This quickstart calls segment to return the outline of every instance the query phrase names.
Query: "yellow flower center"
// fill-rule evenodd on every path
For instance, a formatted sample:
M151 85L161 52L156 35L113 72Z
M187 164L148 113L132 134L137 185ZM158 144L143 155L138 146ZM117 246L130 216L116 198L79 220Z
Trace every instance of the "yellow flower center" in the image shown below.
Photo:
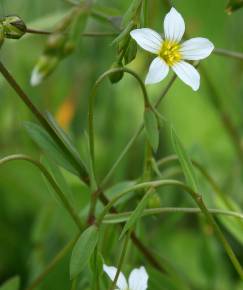
M167 65L172 66L176 63L180 61L182 57L181 58L180 48L180 44L169 40L165 40L162 45L159 55L167 64Z

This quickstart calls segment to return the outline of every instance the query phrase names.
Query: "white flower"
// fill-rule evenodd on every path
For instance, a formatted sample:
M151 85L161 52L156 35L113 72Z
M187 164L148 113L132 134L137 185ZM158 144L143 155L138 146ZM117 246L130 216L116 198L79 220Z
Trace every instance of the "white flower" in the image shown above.
M144 49L154 54L158 54L151 64L145 82L147 84L151 84L159 82L167 76L170 66L178 77L195 91L199 89L200 83L200 76L197 70L190 64L183 60L200 60L209 56L214 49L214 45L206 38L193 38L182 43L180 43L181 40L185 31L185 24L181 14L178 13L175 8L172 8L166 16L164 20L164 31L165 39L163 40L160 34L148 28L136 29L130 32L132 38Z
M120 273L116 284L117 289L115 290L145 290L147 289L148 275L144 267L139 267L141 268L136 268L131 271L128 281L128 283L123 273ZM117 268L111 266L103 265L103 268L106 273L113 282L116 276Z

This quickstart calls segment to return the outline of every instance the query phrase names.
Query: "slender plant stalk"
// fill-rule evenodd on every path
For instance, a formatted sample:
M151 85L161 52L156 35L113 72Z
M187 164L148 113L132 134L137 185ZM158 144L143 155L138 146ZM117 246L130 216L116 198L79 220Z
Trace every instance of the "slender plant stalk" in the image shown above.
M200 214L203 212L198 208L193 208L173 207L165 207L161 208L145 209L142 215L143 217L153 215L158 215L168 213L181 213L196 214ZM132 215L133 211L129 211L131 212L125 212L117 214L106 214L102 223L109 224L113 224L126 222L130 217ZM236 211L231 211L219 209L208 208L208 211L212 214L216 216L221 215L237 218L241 220L242 218L243 220L243 213L235 212Z
M143 130L144 126L142 125L141 125L134 135L131 138L113 165L106 175L102 181L100 185L101 188L105 187L108 182L113 174L117 167L123 159L131 147L132 147L136 140Z
M121 254L119 260L116 274L114 279L109 289L110 290L114 290L117 283L118 278L122 268L125 258L127 252L128 244L130 237L130 233L127 233L125 238L124 241L124 242Z
M31 283L27 288L26 290L32 290L34 289L41 284L44 279L55 267L71 250L74 245L78 239L80 235L79 235L72 240L56 255L46 267L42 273L33 281Z
M219 196L222 200L227 208L231 210L231 212L234 212L235 210L234 206L232 204L227 197L227 194L221 190L220 186L217 183L213 178L201 164L194 160L191 160L191 161L194 166L202 175L207 181L212 188ZM158 161L157 165L160 166L178 159L179 158L175 155L170 155ZM238 221L238 222L240 226L242 226L243 222L240 218Z
M195 192L189 187L185 184L176 180L160 180L158 181L154 181L141 183L130 187L130 188L123 191L117 194L104 209L97 220L98 224L102 223L105 216L108 212L111 207L123 196L129 192L138 190L143 188L152 187L170 186L171 185L181 187L185 192L189 193L192 198L201 210L207 219L210 225L213 227L215 234L223 246L225 250L235 269L239 275L239 276L243 281L243 271L242 267L232 249L225 237L223 233L214 219L212 215L208 210L202 199L201 195Z
M10 85L21 99L27 106L40 122L43 127L46 128L47 126L48 130L52 130L52 127L50 126L45 118L34 105L28 97L23 91L12 76L3 65L0 61L0 71ZM152 254L140 240L136 237L135 233L132 233L131 236L132 240L136 246L154 267L163 273L164 272L163 268L158 261L154 258ZM99 198L104 205L106 205L109 201L102 191L99 195ZM80 175L80 179L86 183L87 185L87 179L85 178L83 179ZM113 210L115 210L116 211L114 207Z
M140 181L144 182L150 180L151 180L151 175L152 171L151 162L153 155L153 150L151 146L148 141L146 141L145 148L144 167L143 171L142 180Z
M114 37L118 35L118 33L116 32L100 32L92 31L90 32L85 32L81 33L80 37ZM26 33L38 35L50 35L54 33L54 32L42 30L30 28L27 28Z
M227 57L237 59L243 60L243 53L239 52L231 51L226 49L220 48L215 48L213 52L213 53L218 55Z
M132 191L136 191L142 189L153 187L155 188L159 187L168 186L177 186L181 187L186 190L187 188L187 186L183 183L179 181L171 179L167 179L169 180L163 180L151 181L140 183L137 184L125 189L114 196L106 206L100 214L97 220L97 225L101 224L106 214L108 214L109 211L114 204L120 200L123 196Z
M94 276L94 287L91 287L95 290L100 290L100 279L98 271L97 272L98 267L97 263L98 251L98 246L96 246L94 251L95 261L96 266Z
M0 166L11 161L22 160L29 162L34 165L41 171L53 188L59 197L63 204L63 205L70 215L80 230L82 230L83 226L78 215L75 210L69 202L65 195L60 188L56 182L46 168L40 162L33 159L28 156L18 154L20 155L11 155L4 158L0 159Z
M94 102L98 87L103 80L110 75L117 72L121 72L121 71L129 74L133 76L138 82L142 90L144 103L144 109L149 108L153 110L153 108L151 104L150 103L146 89L144 84L140 77L135 72L130 69L126 68L119 68L115 69L111 69L102 74L97 80L94 85L89 96L89 106L88 113L89 119L88 117L89 123L89 131L88 129L89 135L90 152L91 156L93 169L95 165L95 152L94 131ZM92 195L89 214L88 220L92 222L93 218L95 210L98 197L100 191L96 190Z
M233 208L230 202L229 202L227 198L227 194L223 192L222 191L219 186L213 178L201 164L195 160L192 159L191 161L195 168L201 173L211 186L216 193L220 196L227 207L233 211L234 211L234 206ZM161 166L174 161L178 161L178 157L175 155L170 155L166 157L161 159L157 162L158 167L162 167Z
M162 101L165 97L170 89L174 83L177 77L175 74L173 76L168 83L165 88L162 92L160 96L156 102L155 104L155 108L158 108Z
M221 56L223 56L235 59L243 60L243 53L229 50L222 48L215 48L213 51L214 54ZM80 35L83 37L115 37L119 35L119 33L117 32L85 32ZM26 33L32 34L43 35L49 35L53 33L54 32L42 30L30 28L27 28ZM144 8L144 16L145 24L147 21L147 17L146 8ZM146 0L144 2L147 7L147 0Z
M165 271L165 269L158 260L157 257L156 259L150 250L151 249L148 249L136 235L134 231L132 231L131 234L131 239L134 244L137 248L146 258L153 267L162 273L166 272ZM108 205L109 201L110 202L108 198L106 197L102 191L100 192L99 198L103 204L104 205ZM111 206L109 212L114 213L118 213L118 212L114 206Z
M101 187L104 187L108 182L110 178L114 172L117 167L123 159L127 153L134 144L136 140L140 135L142 132L144 128L144 124L142 124L136 132L131 138L117 159L112 167L104 178L101 183ZM174 75L169 82L165 88L156 102L154 108L158 108L158 107L163 99L165 97L169 90L172 86L176 79L176 76Z
M91 155L93 163L94 163L94 126L93 122L94 118L94 100L97 93L97 89L101 82L107 77L112 74L119 72L124 72L129 74L133 76L138 82L142 90L145 108L152 108L152 106L150 103L145 86L143 82L139 76L132 70L125 67L121 68L111 69L102 74L97 80L94 85L89 96L89 138Z

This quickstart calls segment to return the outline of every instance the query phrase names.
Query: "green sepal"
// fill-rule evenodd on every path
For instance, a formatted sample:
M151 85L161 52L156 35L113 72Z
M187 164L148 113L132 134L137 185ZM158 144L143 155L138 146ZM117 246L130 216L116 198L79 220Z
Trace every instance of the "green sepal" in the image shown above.
M171 132L171 136L173 145L176 153L178 157L186 180L188 185L196 192L198 192L198 186L197 181L193 167L192 163L188 155L174 129L172 127Z

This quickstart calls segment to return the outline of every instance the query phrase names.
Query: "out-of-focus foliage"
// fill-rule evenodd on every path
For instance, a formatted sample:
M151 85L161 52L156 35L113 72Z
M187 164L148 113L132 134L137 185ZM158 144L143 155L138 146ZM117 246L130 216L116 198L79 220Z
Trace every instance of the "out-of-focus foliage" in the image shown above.
M177 79L159 109L175 128L190 156L202 164L213 177L236 211L243 210L243 168L234 145L225 125L224 115L228 115L237 130L242 146L243 142L243 62L214 54L200 65L206 72L216 90L217 102L213 99L207 82L202 73L200 90L196 93ZM39 171L23 161L16 161L0 167L0 283L18 274L21 279L21 289L25 289L43 270L47 264L77 233L76 227L66 212L53 195ZM46 43L46 35L28 35L18 40L6 40L1 49L1 59L36 105L43 111L49 111L72 138L78 151L85 156L86 143L88 96L97 78L117 61L117 49L111 44L115 37L81 37L73 54L63 60L52 74L39 87L30 87L31 72ZM134 267L143 264L149 273L149 289L243 290L243 286L211 228L205 220L189 214L169 213L140 219L135 232L167 269L169 276L156 272L131 242L123 272L128 273ZM112 85L107 79L98 88L95 103L95 150L96 154L95 171L98 181L102 180L143 119L143 101L140 87L129 75L125 74L120 82ZM225 0L190 0L186 1L174 0L173 4L185 19L187 32L192 37L200 36L209 38L216 46L243 52L243 8L229 16L225 12ZM43 161L43 151L32 141L25 128L24 121L36 122L35 118L1 76L0 79L0 157L16 153L25 153ZM18 14L30 28L51 30L71 6L64 0L40 0L0 0L0 11L3 15ZM106 193L110 198L133 183L143 172L145 134L142 134L115 172L107 186ZM88 19L85 31L116 32L130 4L131 0L96 0L97 8L101 15L96 13ZM73 203L84 221L89 210L90 189L67 170L60 168L60 172L55 172L55 166L45 161L57 182L62 183L62 189L66 188L68 196L72 195ZM100 232L99 250L107 264L116 265L121 245L119 241L121 230L116 226L103 225ZM69 274L70 255L67 255L43 281L37 289L71 289ZM243 239L242 222L231 217L219 217L218 221L239 259L243 263L242 243ZM196 206L186 194L176 189L163 188L156 191L156 203L164 207L185 207ZM146 25L158 31L163 31L162 21L169 8L160 0L149 0ZM229 208L226 202L221 199L215 189L210 186L198 172L197 179L205 201L208 207ZM132 41L128 67L134 70L144 79L151 59L150 55L139 49L135 59L131 63L136 49ZM169 131L164 127L160 128L160 143L155 156L159 159L174 152ZM139 204L134 193L116 203L120 211L134 210ZM183 178L177 162L161 167L161 176ZM158 98L170 78L159 84L147 87L150 99L153 103ZM89 283L93 278L91 271L92 265L87 265L80 276L80 289L89 289ZM233 5L242 2L231 0L228 7L232 11L238 7ZM108 289L108 279L102 276L102 289ZM91 171L89 158L84 161ZM102 16L109 15L109 22ZM158 140L152 140L155 148ZM62 160L57 156L60 165ZM98 203L99 212L102 206Z
M231 14L233 12L243 7L243 1L241 0L230 0L226 8L227 13Z

